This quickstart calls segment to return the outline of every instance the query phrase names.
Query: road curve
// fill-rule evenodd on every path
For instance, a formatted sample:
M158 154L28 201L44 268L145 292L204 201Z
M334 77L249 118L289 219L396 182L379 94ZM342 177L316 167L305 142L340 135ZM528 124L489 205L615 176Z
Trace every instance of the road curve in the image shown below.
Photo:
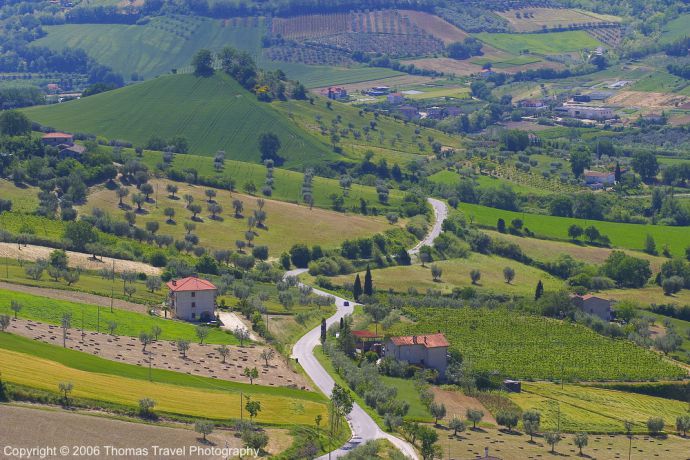
M431 246L436 238L441 234L443 221L447 218L448 210L446 203L433 198L428 198L427 200L432 207L434 212L434 222L432 227L425 237L407 252L411 255L415 255L418 254L421 247L424 246Z
M420 458L411 444L382 430L371 417L355 402L352 412L347 417L352 433L352 438L343 446L321 457L319 459L339 458L361 443L371 440L380 439L387 439L410 459L418 460ZM304 335L293 347L292 356L296 359L318 388L329 397L335 382L314 356L313 351L316 346L320 344L320 325ZM447 208L446 204L438 200L431 198L427 199L434 209L435 219L431 230L422 241L409 251L410 255L417 254L421 245L431 245L441 232L442 221L447 217ZM335 314L326 320L327 327L339 321L345 316L353 313L354 302L314 288L313 292L318 295L334 297L337 310ZM296 269L286 272L285 276L298 276L305 273L308 269Z

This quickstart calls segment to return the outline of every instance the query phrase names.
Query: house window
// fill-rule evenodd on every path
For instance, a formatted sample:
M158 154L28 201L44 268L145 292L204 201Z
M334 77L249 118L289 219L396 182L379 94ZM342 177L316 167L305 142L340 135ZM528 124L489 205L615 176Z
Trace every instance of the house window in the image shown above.
M191 307L194 308L196 307L196 303L194 302L192 302Z
M196 318L196 313L192 313L191 318L194 319Z
M195 293L196 294L193 290L191 293L191 297L195 297Z

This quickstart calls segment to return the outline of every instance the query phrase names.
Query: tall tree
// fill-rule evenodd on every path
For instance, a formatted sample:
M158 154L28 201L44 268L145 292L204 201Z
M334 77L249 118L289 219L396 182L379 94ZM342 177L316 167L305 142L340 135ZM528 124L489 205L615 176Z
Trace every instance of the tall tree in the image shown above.
M535 294L535 300L539 300L542 296L544 291L543 284L541 280L539 280L536 287Z
M213 58L212 54L209 50L205 49L200 49L194 56L192 62L194 69L194 75L200 77L208 77L212 75L214 71L213 68Z
M284 159L278 153L281 147L281 143L280 140L276 134L271 132L267 132L260 135L258 140L262 163L268 160L272 160L276 166L280 166L284 163Z
M362 286L359 274L357 274L355 278L354 284L353 287L353 295L355 299L355 301L359 301L359 299L362 294Z
M372 276L369 265L367 265L365 276L363 289L363 293L368 296L372 296L373 294L373 283Z

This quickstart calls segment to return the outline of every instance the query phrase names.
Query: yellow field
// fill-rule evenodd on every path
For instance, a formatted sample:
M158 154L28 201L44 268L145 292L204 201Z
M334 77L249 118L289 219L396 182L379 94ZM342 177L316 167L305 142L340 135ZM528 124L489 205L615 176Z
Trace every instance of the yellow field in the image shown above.
M7 350L0 353L0 368L5 381L53 392L57 392L59 382L72 382L74 386L73 396L135 407L140 399L147 397L155 400L157 411L189 416L221 420L240 418L240 394L226 391L212 391L88 372L71 368L55 362ZM324 418L328 415L324 403L302 400L297 401L284 397L262 394L255 397L262 403L262 410L256 419L258 422L274 424L312 424L315 416L320 413Z
M578 9L552 8L529 8L513 9L502 12L495 13L507 20L516 32L534 32L546 29L561 28L567 27L572 24L578 25L587 24L595 24L609 22L616 22L620 21L620 17L609 15L602 15Z

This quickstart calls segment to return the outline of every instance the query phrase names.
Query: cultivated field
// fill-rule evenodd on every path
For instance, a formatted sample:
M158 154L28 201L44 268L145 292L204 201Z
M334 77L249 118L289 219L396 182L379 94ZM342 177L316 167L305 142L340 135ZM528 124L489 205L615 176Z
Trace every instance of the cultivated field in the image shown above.
M663 416L668 431L674 431L676 417L687 413L687 402L613 390L574 385L565 385L562 389L560 384L550 383L533 383L523 382L522 393L509 393L509 397L524 410L535 408L542 413L542 425L544 429L556 429L558 425L558 413L560 407L560 425L562 430L568 432L586 431L593 432L624 432L624 420L634 421L636 432L647 433L646 423L649 417Z
M462 41L470 35L454 25L439 17L422 11L403 10L400 12L404 17L408 17L412 23L422 30L440 39L446 44Z
M213 155L219 150L225 150L228 158L247 161L260 161L256 134L272 132L279 136L282 146L280 153L292 166L319 162L336 157L329 148L282 117L268 105L258 100L231 78L219 73L209 78L198 78L191 75L167 76L139 84L56 105L26 109L26 113L31 119L58 129L73 132L85 132L118 139L124 139L142 146L154 135L169 139L175 136L187 137L190 152L203 155ZM185 111L178 111L178 107L185 107Z
M60 382L74 382L73 397L82 398L132 407L136 407L140 398L147 397L156 400L156 410L160 412L220 420L236 419L240 417L241 396L238 392L231 392L219 385L216 390L197 388L114 375L94 373L81 370L50 360L8 350L4 350L0 357L4 381L56 393ZM249 395L262 403L262 411L255 420L259 422L285 425L313 423L314 416L320 413L326 415L325 404L313 400L296 398L300 391L292 391L284 395L263 393L259 386L244 385L245 396ZM258 388L253 395L252 388Z
M374 80L343 84L338 86L346 88L349 93L353 93L369 89L376 86L388 86L394 89L397 89L403 87L433 82L436 78L423 76L403 74L403 75L396 76ZM320 90L326 89L333 84L328 84L330 85L319 88L315 88L314 91L320 94Z
M165 190L170 181L153 179L152 183L158 190L158 202L145 204L143 213L138 214L137 219L140 225L151 221L160 222L160 232L182 240L185 233L184 223L192 223L190 210L185 209L186 202L179 198L188 194L193 196L196 203L201 205L203 209L198 219L193 222L196 226L194 233L198 235L203 246L218 249L232 248L237 240L244 240L247 227L247 220L258 208L257 197L216 189L217 195L213 200L222 206L223 210L214 220L206 208L208 204L204 191L209 188L178 183L179 190L175 199L171 199ZM263 198L265 203L263 210L267 213L266 228L255 229L256 234L253 245L268 245L271 257L277 257L297 243L306 241L329 248L336 247L345 239L357 238L381 232L391 227L384 218L352 215L273 200ZM94 208L99 208L121 217L122 211L118 211L118 199L113 191L100 187L89 195L88 203L82 210L88 213ZM242 201L244 207L239 218L235 216L233 206L234 199ZM176 211L173 223L168 223L162 211L170 207Z
M84 49L93 59L106 64L129 79L135 73L148 79L156 76L170 73L172 69L184 69L189 66L193 55L201 48L217 51L226 46L231 46L248 52L256 57L261 51L261 38L265 33L265 24L255 18L244 18L226 21L194 16L162 16L153 18L145 25L95 24L70 24L45 27L48 35L34 42L38 46L46 46L60 51L65 47ZM134 42L138 46L130 46Z
M38 190L37 188L28 186L16 186L13 182L4 179L0 179L0 196L3 199L12 201L12 209L15 211L30 213L36 210L38 202L37 196Z
M0 416L4 423L0 425L0 439L11 439L14 447L30 448L37 445L52 446L68 445L79 446L87 439L90 445L111 446L118 448L147 448L152 454L152 446L185 447L189 453L189 446L209 447L191 427L183 425L167 426L131 422L90 414L69 412L64 410L40 408L22 405L0 405ZM292 438L285 429L269 428L265 430L269 436L268 453L277 454L291 444ZM230 431L217 430L207 437L210 442L219 447L243 447L243 442ZM134 458L136 457L108 455L102 450L99 458ZM184 456L171 455L166 458L189 458ZM33 429L27 430L27 425Z
M627 249L642 250L648 233L654 238L658 249L668 244L672 254L680 256L684 254L684 249L690 245L690 234L685 228L681 227L619 223L531 214L501 210L478 205L462 203L459 208L467 217L477 224L494 228L498 218L503 218L507 223L514 219L522 219L526 227L539 236L564 240L569 239L567 232L570 225L577 224L584 228L593 225L603 234L609 237L613 246Z
M539 316L526 315L502 309L473 308L469 307L452 309L405 307L404 312L418 322L410 325L402 324L394 326L390 333L407 335L440 331L448 337L452 348L461 352L464 358L469 360L476 371L496 372L508 378L557 380L563 377L567 380L643 380L687 377L687 371L664 360L655 353L641 348L626 340L615 340L604 337L585 327Z
M81 329L83 324L84 329L90 331L105 331L110 321L117 324L116 335L138 337L142 331L148 332L155 326L161 327L160 339L166 340L186 339L192 341L197 341L194 325L183 321L171 320L149 315L144 311L138 313L126 310L113 309L112 313L108 308L100 307L93 305L53 299L34 295L6 290L0 290L0 312L10 315L14 315L10 308L11 302L16 301L20 303L22 307L18 317L59 326L62 322L63 314L68 313L72 314L71 323L71 329ZM208 336L207 343L214 343L235 344L239 343L233 335L212 327ZM62 336L61 329L57 335Z
M690 100L687 96L669 93L646 91L622 91L607 100L608 104L626 107L638 107L642 109L667 109L677 107L689 101Z
M480 33L475 35L480 40L494 47L512 54L520 54L526 51L530 53L547 55L554 54L561 54L579 51L586 48L594 49L602 44L584 31L567 31L565 32L556 32L541 34L514 34L492 33Z
M527 8L513 9L503 11L497 11L496 14L507 20L515 32L532 32L558 28L566 28L574 25L581 27L585 26L590 27L603 23L618 22L620 18L613 16L601 15L577 9L531 7Z
M479 291L488 291L523 296L532 296L537 283L541 279L546 290L557 290L563 283L549 274L533 267L523 265L515 261L496 256L489 256L477 253L472 253L467 259L452 259L432 262L443 270L441 281L437 282L433 281L430 268L419 265L401 266L395 266L372 271L375 287L383 292L392 289L399 292L406 292L408 288L413 287L421 292L431 289L437 289L449 294L454 288L471 286L470 272L478 268L481 272L481 279L478 284L473 287ZM505 282L503 272L504 267L512 267L516 273L515 278L510 285ZM353 281L356 274L333 277L333 283L340 284ZM361 278L365 273L360 273Z

